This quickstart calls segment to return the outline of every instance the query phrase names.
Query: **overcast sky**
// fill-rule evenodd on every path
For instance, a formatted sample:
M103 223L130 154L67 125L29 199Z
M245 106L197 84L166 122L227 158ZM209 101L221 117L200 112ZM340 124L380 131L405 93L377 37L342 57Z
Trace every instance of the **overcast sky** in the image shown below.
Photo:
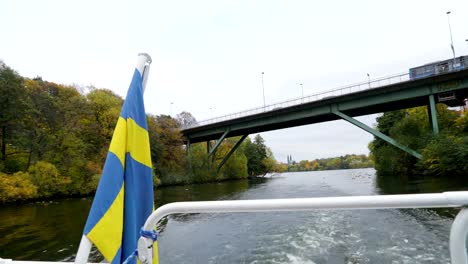
M450 20L457 57L468 53L468 0L379 1L237 0L224 1L220 0L100 1L2 0L0 4L0 59L26 77L42 76L44 80L66 84L92 85L99 88L107 88L124 97L132 75L137 53L146 52L152 56L153 62L145 94L146 111L153 114L172 114L188 111L201 120L263 105L261 72L264 72L265 98L267 104L301 96L301 82L306 95L345 85L367 80L367 72L373 79L406 71L411 67L452 57L447 12L451 11ZM325 123L261 133L278 160L284 161L289 153L297 160L337 156L347 154L368 154L367 145L373 137L343 120ZM375 115L358 118L371 126L375 123Z

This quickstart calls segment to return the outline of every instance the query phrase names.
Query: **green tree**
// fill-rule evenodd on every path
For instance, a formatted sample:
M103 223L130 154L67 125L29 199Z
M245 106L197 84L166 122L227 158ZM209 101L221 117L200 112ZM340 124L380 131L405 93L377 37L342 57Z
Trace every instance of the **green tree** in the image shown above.
M248 174L247 159L246 155L244 153L244 145L239 146L239 147L231 156L223 166L217 178L224 179L236 179L247 178ZM224 140L217 152L218 160L214 165L216 169L222 160L240 139L240 137L232 137Z
M73 194L87 194L96 187L89 184L93 182L93 171L89 171L88 161L95 159L94 149L91 143L86 140L83 136L88 127L92 112L87 101L74 87L45 82L46 90L50 95L57 111L51 115L55 121L51 122L51 134L54 135L53 141L49 143L50 151L44 156L44 160L54 164L61 174L65 176L71 180L70 184L67 191Z
M449 134L450 133L442 133L428 144L424 149L422 153L423 157L422 160L418 163L420 171L426 174L441 176L449 175L451 176L466 176L468 173L468 149L468 136L466 135L462 136Z
M265 173L277 171L279 170L278 168L278 164L273 155L272 151L268 148L266 148L266 157L262 160L262 164L265 170Z
M83 122L87 124L83 132L84 139L88 142L91 147L91 151L99 155L102 163L105 160L110 142L112 138L114 130L118 120L123 102L122 98L111 91L106 89L94 89L86 96L92 116L89 120L83 120Z
M428 122L427 118L425 124L420 123L421 118L416 116L424 112L420 111L414 112L412 114L406 110L399 110L393 112L385 113L377 119L377 129L381 132L393 138L400 143L418 151L428 136L430 132L427 126ZM416 162L416 158L387 143L380 139L375 138L373 142L373 147L371 150L375 160L375 166L378 173L382 175L398 175L400 174L409 175L414 173L414 167Z
M216 178L216 170L213 169L213 167L210 167L210 161L207 155L207 148L206 143L197 143L191 145L190 150L190 155L191 173L193 173L192 177L191 182L205 182L214 181Z
M457 157L464 157L464 153L462 149L457 148L463 145L463 132L464 127L458 113L449 109L446 105L437 104L437 113L440 132L439 136L434 136L431 129L428 116L427 107L420 107L386 113L381 117L377 119L378 123L377 127L381 132L385 133L400 143L422 153L424 159L420 160L376 138L369 146L376 168L379 175L403 175L408 176L427 173L440 175L444 172L455 172L456 170L450 165L459 167ZM454 144L450 143L448 139L458 143Z
M23 83L23 78L16 72L0 60L0 161L3 165L1 167L5 166L5 162L7 158L8 153L6 152L7 148L7 144L14 144L15 139L17 134L16 131L20 125L20 121L23 117L25 113L25 109L27 108L27 99ZM9 169L7 165L4 169Z
M150 116L149 126L152 128L149 130L151 147L155 147L152 151L152 161L154 165L155 174L161 179L161 184L171 184L187 182L187 173L186 169L187 165L186 153L183 147L183 140L182 135L180 132L179 125L177 121L171 117L166 115L159 116Z
M266 146L264 140L259 134L255 136L253 143L248 137L244 142L245 146L245 154L247 158L248 173L250 176L254 176L263 175L269 172L264 161L267 157L268 148Z

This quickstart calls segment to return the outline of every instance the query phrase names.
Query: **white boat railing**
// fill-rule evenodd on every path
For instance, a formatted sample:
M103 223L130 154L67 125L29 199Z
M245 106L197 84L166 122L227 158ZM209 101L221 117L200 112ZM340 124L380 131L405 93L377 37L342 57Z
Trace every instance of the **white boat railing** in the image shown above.
M180 202L163 205L150 215L142 229L149 231L154 230L158 222L166 216L173 214L206 213L260 212L283 211L300 211L323 210L344 210L365 209L436 208L461 207L468 205L468 191L462 191L458 192L449 192L430 194L386 195L368 196L327 197L313 198L276 199L254 200L219 201L197 202ZM463 208L456 217L452 225L450 235L450 252L452 264L468 264L468 259L466 249L466 240L468 233L468 208ZM154 242L148 238L141 237L138 245L139 253L146 261L140 260L142 264L152 264L152 248L147 249ZM143 248L147 248L146 252L142 251Z
M155 230L157 223L165 217L172 214L209 213L261 212L286 211L340 210L371 209L435 208L463 207L468 205L468 191L460 191L458 192L450 192L426 194L386 195L362 196L326 197L310 198L275 199L253 200L186 202L180 202L163 205L151 214L143 226L143 230L150 231ZM449 245L452 264L468 264L466 245L466 239L468 235L468 208L462 208L454 220L451 228ZM140 237L138 244L138 252L141 264L152 264L152 251L153 240L145 237ZM91 248L91 242L86 239L82 239L75 261L76 264L83 264L87 263ZM16 261L8 259L0 259L0 264L49 264L61 262Z

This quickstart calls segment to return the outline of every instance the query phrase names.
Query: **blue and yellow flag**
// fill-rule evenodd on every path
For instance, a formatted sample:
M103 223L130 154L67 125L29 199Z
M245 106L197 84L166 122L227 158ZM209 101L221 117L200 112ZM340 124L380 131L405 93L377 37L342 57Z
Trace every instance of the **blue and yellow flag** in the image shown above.
M152 213L154 197L153 190L152 167L147 123L143 99L143 81L142 74L136 69L131 83L119 118L116 126L104 166L103 173L98 186L91 210L83 233L98 249L110 263L122 263L137 247L137 241L139 237L139 231L144 224L148 216Z

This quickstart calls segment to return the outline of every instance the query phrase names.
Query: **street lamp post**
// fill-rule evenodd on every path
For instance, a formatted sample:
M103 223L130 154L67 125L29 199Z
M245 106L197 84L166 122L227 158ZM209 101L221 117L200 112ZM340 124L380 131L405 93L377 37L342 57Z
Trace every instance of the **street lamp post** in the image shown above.
M213 113L212 108L208 108L210 109L211 116L211 120L213 117Z
M451 43L451 47L454 59L456 58L453 42L452 32L451 29L450 20L450 16L448 16L452 13L449 11L446 12L447 15L449 28Z
M301 89L301 95L302 93L301 100L301 104L303 101L304 96L303 83L300 83Z
M265 99L264 84L264 79L263 75L264 77L264 72L260 73L262 74L262 85L263 95L264 109L266 106Z
M170 116L172 117L173 103L172 101L170 104Z
M371 88L370 75L371 74L367 73L368 80L368 84L369 88Z

